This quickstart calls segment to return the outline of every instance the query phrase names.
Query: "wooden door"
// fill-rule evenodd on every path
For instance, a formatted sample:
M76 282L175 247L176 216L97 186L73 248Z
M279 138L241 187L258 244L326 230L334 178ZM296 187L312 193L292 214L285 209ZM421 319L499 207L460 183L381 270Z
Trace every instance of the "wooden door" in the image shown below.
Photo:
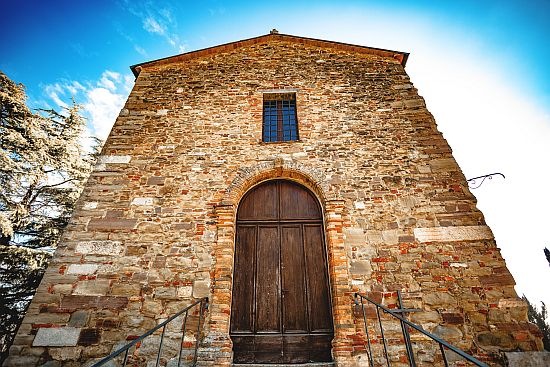
M331 361L331 341L333 337L333 330L322 219L322 214L318 201L309 190L293 182L281 180L274 180L261 184L246 194L238 208L231 317L231 333L235 363L295 363Z

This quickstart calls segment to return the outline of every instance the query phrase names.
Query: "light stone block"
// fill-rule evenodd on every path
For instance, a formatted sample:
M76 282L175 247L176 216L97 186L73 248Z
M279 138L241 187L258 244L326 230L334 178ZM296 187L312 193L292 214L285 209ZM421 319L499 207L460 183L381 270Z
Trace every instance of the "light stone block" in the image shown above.
M365 209L365 203L361 201L356 201L354 204L355 209L362 210L360 209Z
M87 281L82 281L78 283L72 294L79 295L84 295L97 296L106 295L109 290L109 280L91 280Z
M80 335L81 328L67 327L62 327L58 328L39 328L35 337L32 346L50 346L54 347L69 346L76 346Z
M94 171L98 172L107 170L106 169L106 165L101 163L99 163L95 165L94 170Z
M190 298L192 295L192 290L193 290L192 286L185 286L177 288L177 296L183 298Z
M398 243L399 235L397 231L395 230L385 230L383 231L382 232L382 238L385 244L394 245Z
M79 274L86 275L93 274L97 271L98 267L98 265L94 264L72 264L68 267L67 272L67 274Z
M364 245L366 240L366 236L363 229L361 228L347 228L343 230L345 238L345 243L349 245Z
M450 242L455 241L476 240L493 239L493 234L488 226L462 226L458 227L444 227L422 228L414 228L414 235L417 241L422 242Z
M174 144L171 144L167 145L161 145L157 148L160 150L172 150L176 148L176 145Z
M98 164L126 164L130 162L131 158L131 156L127 155L101 155L98 160Z
M109 255L121 255L123 248L121 242L115 241L103 240L105 241L86 241L80 242L76 245L75 252L82 254Z
M142 206L149 206L153 205L153 198L149 197L137 197L132 200L131 205Z
M84 210L92 210L97 208L98 204L98 202L85 202L82 208Z
M168 113L168 109L159 109L158 111L157 109L156 115L159 116L166 116Z
M195 281L193 284L193 297L198 298L205 297L209 295L210 291L210 282L205 280L201 280L203 281Z

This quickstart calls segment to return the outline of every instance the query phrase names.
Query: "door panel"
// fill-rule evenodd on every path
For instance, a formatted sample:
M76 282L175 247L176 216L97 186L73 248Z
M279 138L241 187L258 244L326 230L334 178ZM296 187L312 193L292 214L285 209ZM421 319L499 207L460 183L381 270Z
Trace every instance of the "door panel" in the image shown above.
M259 186L255 188L247 194L246 200L242 201L239 207L237 218L239 220L245 220L249 219L256 220L276 220L278 217L278 205L279 207L278 188L276 182L273 181Z
M253 332L254 290L254 271L240 271L235 273L234 277L233 296L234 301L231 324L231 330L239 332ZM240 226L237 232L235 251L235 268L242 269L251 268L255 268L255 246L257 235L257 230L256 226Z
M322 225L306 225L304 228L304 248L307 250L305 255L307 266L306 270L307 274L306 278L308 282L309 296L309 307L316 310L309 314L311 331L326 331L331 330L332 326L330 307L329 294L327 286L328 282L326 268L326 258L322 247L315 244L322 243Z
M239 206L237 220L231 318L231 333L235 363L298 363L331 361L331 343L333 332L326 255L321 209L314 195L302 186L288 181L274 180L257 186L246 194Z
M260 226L258 229L257 256L256 275L256 323L255 332L260 333L280 331L280 289L280 278L279 267L273 265L279 263L279 235L277 227L264 227Z
M305 279L304 258L301 228L298 224L291 227L288 226L282 227L281 256L282 292L283 312L283 327L285 332L307 332L308 328Z
M284 220L287 219L321 219L321 211L315 197L307 190L302 189L298 190L296 189L296 185L290 182L283 181L280 185L280 218Z

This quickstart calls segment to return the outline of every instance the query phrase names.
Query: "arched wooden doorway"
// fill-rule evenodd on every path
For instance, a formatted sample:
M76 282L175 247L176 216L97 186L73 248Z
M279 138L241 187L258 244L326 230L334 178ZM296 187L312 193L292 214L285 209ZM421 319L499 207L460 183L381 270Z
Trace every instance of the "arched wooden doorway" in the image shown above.
M315 196L304 187L291 181L273 180L261 184L248 192L241 201L237 214L237 223L230 334L233 342L234 363L295 363L331 361L331 342L334 333L333 328L327 270L327 261L321 208Z

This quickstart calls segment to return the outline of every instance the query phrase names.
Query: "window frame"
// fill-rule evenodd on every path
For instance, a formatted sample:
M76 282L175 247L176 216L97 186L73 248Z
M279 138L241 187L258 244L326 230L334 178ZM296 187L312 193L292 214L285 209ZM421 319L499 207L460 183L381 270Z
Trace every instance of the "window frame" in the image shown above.
M300 141L299 133L297 113L296 91L271 91L263 93L262 108L262 134L261 141L265 143L275 143ZM274 124L273 123L275 117L275 130L273 130ZM285 137L285 132L288 132L288 137ZM286 113L284 109L288 109ZM271 103L271 106L266 105Z

